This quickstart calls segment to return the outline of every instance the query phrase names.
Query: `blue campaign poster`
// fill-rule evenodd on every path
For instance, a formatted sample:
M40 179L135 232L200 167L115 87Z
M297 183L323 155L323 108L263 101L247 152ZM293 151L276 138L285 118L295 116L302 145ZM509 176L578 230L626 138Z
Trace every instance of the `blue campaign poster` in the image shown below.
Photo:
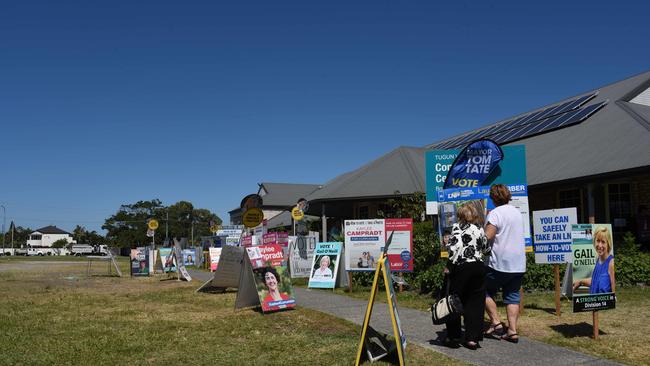
M338 242L325 242L317 244L314 254L309 281L308 286L310 288L335 288L336 280L336 276L338 272L338 268L341 257L341 251L342 243Z

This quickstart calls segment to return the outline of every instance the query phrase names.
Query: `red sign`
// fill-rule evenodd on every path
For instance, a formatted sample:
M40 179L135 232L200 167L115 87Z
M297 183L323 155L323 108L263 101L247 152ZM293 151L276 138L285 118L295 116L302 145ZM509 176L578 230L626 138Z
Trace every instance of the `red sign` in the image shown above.
M413 229L413 220L409 218L405 219L400 218L398 219L385 219L385 238L388 245L388 239L392 234L392 240L388 248L387 255L391 271L396 272L413 272L413 247L412 243Z

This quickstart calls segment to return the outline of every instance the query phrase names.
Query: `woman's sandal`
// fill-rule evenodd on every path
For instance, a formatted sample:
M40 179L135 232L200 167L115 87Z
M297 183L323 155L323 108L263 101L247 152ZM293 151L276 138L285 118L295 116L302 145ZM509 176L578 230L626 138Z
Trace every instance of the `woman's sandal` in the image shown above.
M497 339L501 339L506 332L507 332L507 328L503 322L498 322L500 323L490 325L487 330L484 331L483 335L488 338Z
M502 339L512 343L518 343L519 339L518 334L516 333L511 333L513 334L507 333L500 338Z

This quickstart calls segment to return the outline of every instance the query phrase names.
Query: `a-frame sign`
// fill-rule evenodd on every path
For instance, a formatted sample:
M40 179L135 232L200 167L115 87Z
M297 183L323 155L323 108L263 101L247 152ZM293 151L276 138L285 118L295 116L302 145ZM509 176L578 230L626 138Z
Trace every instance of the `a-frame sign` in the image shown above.
M355 366L360 365L364 353L371 362L373 362L397 350L397 357L400 366L405 366L404 353L406 345L406 339L401 328L390 268L387 257L387 250L392 240L392 232L387 241L383 252L378 262L368 303L362 329L361 337L355 362ZM387 298L393 331L394 343L387 340L386 336L376 331L369 325L380 276L382 276Z

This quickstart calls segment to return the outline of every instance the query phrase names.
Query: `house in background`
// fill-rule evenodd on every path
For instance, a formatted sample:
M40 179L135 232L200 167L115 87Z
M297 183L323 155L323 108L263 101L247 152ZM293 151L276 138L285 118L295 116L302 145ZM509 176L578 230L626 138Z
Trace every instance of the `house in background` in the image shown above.
M35 231L31 233L27 242L27 248L51 248L53 243L61 239L65 239L69 244L77 242L73 239L72 234L54 226L46 226Z

